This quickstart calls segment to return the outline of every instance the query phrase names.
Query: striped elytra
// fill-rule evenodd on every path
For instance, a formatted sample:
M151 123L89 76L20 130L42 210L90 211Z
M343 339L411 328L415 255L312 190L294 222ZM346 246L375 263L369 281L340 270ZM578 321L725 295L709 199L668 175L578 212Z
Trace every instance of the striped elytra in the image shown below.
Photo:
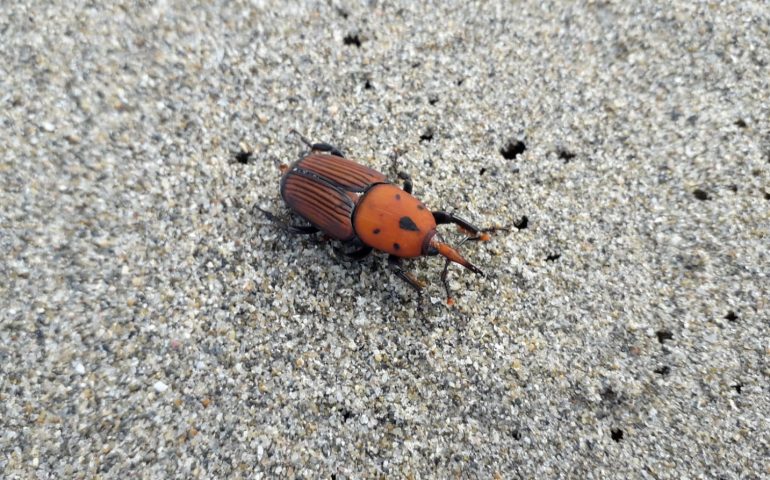
M370 168L347 159L331 155L321 154L312 154L297 162L292 169L299 169L316 174L343 188L343 189L358 192L362 192L371 185L388 181L386 176Z
M308 221L313 226L285 225L289 231L296 233L315 233L320 231L330 238L340 241L355 249L346 251L336 249L351 258L360 259L375 250L389 254L387 263L393 272L419 293L424 284L400 266L403 258L440 255L447 259L441 278L447 294L447 304L452 303L446 275L449 262L454 262L478 274L483 272L463 257L457 250L442 241L437 234L437 225L451 223L456 224L475 239L483 240L494 228L482 230L450 212L429 210L422 202L412 195L412 181L408 174L400 172L398 176L403 180L403 188L391 182L382 173L342 157L342 153L334 146L324 143L313 144L299 134L304 143L310 147L311 153L289 167L282 166L283 173L280 190L283 200L294 213ZM270 212L262 210L268 217L275 218Z
M374 184L387 182L387 178L377 171L341 157L323 154L312 154L293 164L284 175L281 185L281 195L288 206L299 215L334 239L345 241L351 240L356 236L353 227L351 219L360 194Z

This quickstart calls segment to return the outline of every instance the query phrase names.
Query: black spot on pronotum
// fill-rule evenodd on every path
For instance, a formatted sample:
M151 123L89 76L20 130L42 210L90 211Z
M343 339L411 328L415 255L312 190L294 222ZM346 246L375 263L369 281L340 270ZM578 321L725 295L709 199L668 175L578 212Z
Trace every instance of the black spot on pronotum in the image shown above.
M663 344L668 340L672 340L673 338L673 333L669 331L665 330L658 330L656 333L657 338L659 342L659 343Z
M703 190L699 188L694 190L692 192L696 199L703 201L710 200L711 198L710 194L704 190Z
M524 214L518 221L514 222L514 227L520 230L526 229L528 225L528 217Z
M419 229L412 219L408 216L404 216L399 219L399 227L404 230L413 231L419 231Z
M506 144L507 145L499 150L501 154L505 159L510 160L514 159L521 154L526 150L526 145L521 141L511 141Z
M729 321L732 322L736 321L738 318L737 314L734 311L730 310L732 311L728 311L724 318Z
M396 194L395 197L396 200L400 200L401 198L400 194Z
M618 442L623 439L624 434L622 430L617 428L613 428L615 429L611 429L611 437L613 441Z
M356 34L349 34L344 37L343 42L346 45L353 45L357 47L361 47L361 42L362 44L360 37Z
M400 244L398 243L394 243L393 246L395 250L400 250Z
M375 228L373 231L374 234L378 234L382 231L378 228Z
M660 375L665 376L669 374L671 370L669 366L663 366L654 370L655 373Z
M240 152L236 153L234 157L237 162L241 164L247 164L249 160L250 160L252 156L252 152L244 151L238 151Z

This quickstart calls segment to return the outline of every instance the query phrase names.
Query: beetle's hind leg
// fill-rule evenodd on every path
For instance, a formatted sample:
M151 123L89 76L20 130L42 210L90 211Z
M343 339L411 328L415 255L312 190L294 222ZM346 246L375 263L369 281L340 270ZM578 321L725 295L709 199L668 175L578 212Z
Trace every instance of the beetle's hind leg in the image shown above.
M257 206L256 208L259 210L272 222L291 233L298 234L313 234L318 232L320 230L316 227L311 225L304 226L298 225L291 225L278 218L276 215L269 211L263 209Z
M296 134L301 140L310 150L317 151L326 152L334 156L344 158L344 155L342 151L336 147L327 143L322 142L320 143L312 143L305 137L296 130L292 128L291 132Z

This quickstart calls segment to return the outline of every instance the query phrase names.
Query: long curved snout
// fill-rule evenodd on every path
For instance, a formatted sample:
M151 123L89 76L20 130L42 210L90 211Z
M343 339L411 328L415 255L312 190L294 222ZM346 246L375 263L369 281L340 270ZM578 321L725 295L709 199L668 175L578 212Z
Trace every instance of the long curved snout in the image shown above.
M449 245L435 240L431 241L431 246L437 250L439 254L453 262L461 265L477 274L483 275L483 272L477 267L464 258L462 255Z

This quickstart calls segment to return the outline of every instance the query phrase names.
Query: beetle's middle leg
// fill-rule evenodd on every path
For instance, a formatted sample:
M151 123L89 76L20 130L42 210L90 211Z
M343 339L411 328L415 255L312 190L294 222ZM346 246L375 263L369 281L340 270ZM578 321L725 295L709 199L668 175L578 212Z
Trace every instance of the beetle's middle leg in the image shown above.
M339 257L343 255L353 260L360 260L366 257L372 252L373 248L368 246L364 246L361 248L348 252L340 248L334 247L335 254Z
M314 143L309 145L310 149L316 151L327 152L334 156L344 158L344 154L338 148L326 143Z
M319 232L319 229L316 227L311 225L307 226L290 225L286 224L285 227L290 233L299 234L313 234Z
M331 155L340 157L344 159L344 155L341 150L336 147L324 142L318 143L313 143L311 142L296 130L293 129L290 131L298 135L302 142L306 145L312 150L331 153Z
M391 270L400 278L408 284L421 296L422 293L423 284L419 281L412 275L404 270L401 264L401 258L394 255L389 255L388 259L388 263Z

